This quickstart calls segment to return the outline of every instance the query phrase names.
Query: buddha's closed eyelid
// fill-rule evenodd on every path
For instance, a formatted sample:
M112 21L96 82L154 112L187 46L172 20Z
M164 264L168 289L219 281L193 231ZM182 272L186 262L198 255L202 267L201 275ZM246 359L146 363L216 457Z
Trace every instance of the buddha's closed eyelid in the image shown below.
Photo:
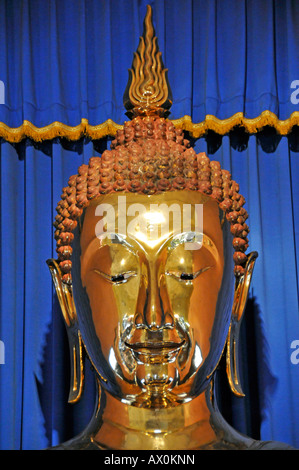
M167 271L165 274L176 278L177 279L184 281L188 281L193 280L199 276L199 275L208 270L211 268L215 267L213 266L207 266L203 268L202 268L194 273L190 273L182 272L183 273L172 271Z
M108 281L113 284L121 284L126 282L131 278L136 276L138 272L134 271L129 271L113 275L110 275L104 272L97 269L92 270L101 276Z

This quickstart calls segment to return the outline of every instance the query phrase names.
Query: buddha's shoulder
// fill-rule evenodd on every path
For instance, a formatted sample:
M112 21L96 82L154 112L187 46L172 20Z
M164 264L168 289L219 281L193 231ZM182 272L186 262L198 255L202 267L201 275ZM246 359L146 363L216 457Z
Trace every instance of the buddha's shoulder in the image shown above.
M94 442L88 437L81 437L79 438L75 438L60 444L47 449L48 450L105 450L105 449Z
M248 447L248 450L296 450L296 449L288 444L282 442L274 441L254 441L250 447Z
M213 442L205 446L201 446L196 450L297 450L288 444L282 442L274 441L262 441L250 439L245 440L241 440L238 442L230 442L223 440L217 442ZM84 436L72 439L66 442L53 447L46 449L49 450L108 450L104 447L101 447L98 443L94 442L90 437Z
M223 440L222 441L212 442L204 446L200 446L197 450L297 450L289 445L281 442L273 441L259 441L251 440L244 442L243 440L230 442Z

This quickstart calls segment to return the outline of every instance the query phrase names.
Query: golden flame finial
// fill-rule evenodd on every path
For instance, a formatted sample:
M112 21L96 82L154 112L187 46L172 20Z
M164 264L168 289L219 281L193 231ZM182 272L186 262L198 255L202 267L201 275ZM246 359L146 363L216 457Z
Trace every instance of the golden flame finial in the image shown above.
M172 104L172 96L167 77L167 71L164 67L158 45L152 20L152 9L150 5L147 5L147 11L144 22L144 27L143 36L141 36L138 48L134 55L132 67L129 71L129 80L124 95L124 105L127 110L127 116L131 118L138 116L157 115L161 117L167 117L170 113L168 111Z

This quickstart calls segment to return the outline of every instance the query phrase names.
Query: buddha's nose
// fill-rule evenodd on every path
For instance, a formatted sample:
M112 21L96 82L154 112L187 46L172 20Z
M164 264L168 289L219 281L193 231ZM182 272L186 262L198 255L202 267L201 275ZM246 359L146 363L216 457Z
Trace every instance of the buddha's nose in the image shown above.
M144 317L145 323L150 329L155 330L161 328L163 319L163 308L161 304L161 299L159 293L159 288L156 277L151 274L148 288L147 299L144 311Z
M164 326L173 326L173 321L171 315L164 310L163 306L163 296L161 290L161 279L155 269L149 269L143 299L142 305L139 304L139 312L136 317L135 321L136 325L145 326L153 331L161 328Z

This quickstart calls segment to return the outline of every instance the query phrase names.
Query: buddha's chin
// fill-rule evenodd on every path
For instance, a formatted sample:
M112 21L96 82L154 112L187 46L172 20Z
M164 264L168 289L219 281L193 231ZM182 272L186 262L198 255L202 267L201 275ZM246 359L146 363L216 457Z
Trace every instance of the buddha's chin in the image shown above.
M165 362L143 363L139 362L136 368L136 380L142 392L139 396L138 401L142 401L142 396L146 399L155 398L156 401L170 393L177 381L177 368L173 362Z
M186 378L181 376L177 361L167 362L155 362L148 363L139 362L135 364L134 372L130 374L130 379L117 375L117 381L120 389L115 396L121 400L124 404L135 406L142 408L161 408L172 407L189 402L196 397L192 391L194 377L189 377L186 381Z
M136 371L136 378L141 391L130 404L145 408L163 408L174 407L189 401L193 398L187 395L186 388L183 393L179 384L179 374L175 363L162 363L149 366L148 364L138 364Z

